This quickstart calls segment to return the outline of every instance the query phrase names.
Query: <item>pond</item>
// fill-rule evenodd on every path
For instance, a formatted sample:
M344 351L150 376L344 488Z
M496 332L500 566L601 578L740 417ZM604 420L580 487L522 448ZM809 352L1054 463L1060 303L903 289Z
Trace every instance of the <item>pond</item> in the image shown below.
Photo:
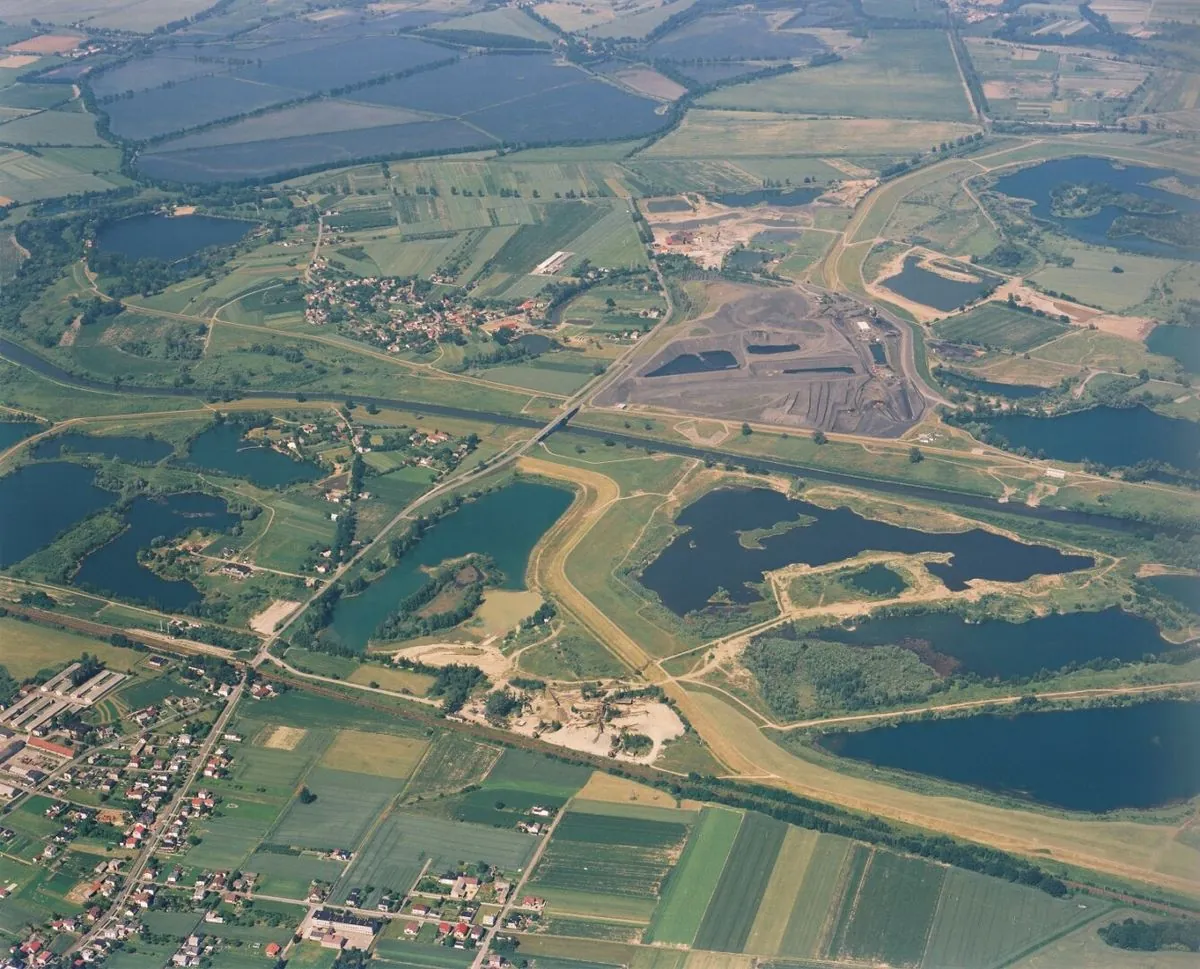
M1175 600L1194 613L1200 614L1200 575L1180 574L1162 574L1149 577L1142 580L1151 586L1160 593Z
M1081 217L1056 216L1052 209L1052 194L1066 186L1098 184L1153 204L1168 206L1176 215L1154 215L1138 214L1138 218L1153 221L1178 219L1180 214L1200 215L1200 200L1151 186L1149 182L1172 177L1189 186L1200 185L1200 179L1163 169L1122 163L1118 164L1103 158L1086 156L1050 160L1000 177L993 188L1002 194L1033 201L1032 215L1051 224L1066 235L1091 244L1107 246L1133 252L1177 257L1190 252L1192 256L1200 255L1200 246L1181 246L1138 234L1110 235L1115 222L1129 213L1117 204L1103 204L1094 213Z
M548 351L552 343L551 339L543 334L531 333L527 333L520 336L515 342L529 354L533 356L539 355Z
M171 539L199 528L212 532L224 531L238 521L238 516L228 511L224 499L200 493L182 493L160 498L140 496L132 501L125 514L127 528L111 541L92 552L83 559L71 580L73 584L132 600L150 603L165 610L177 612L201 600L201 592L187 580L165 580L138 562L138 551L149 547L154 539L160 537Z
M726 259L726 268L738 271L756 271L771 261L773 254L767 251L751 249L742 249L730 253Z
M28 465L0 478L0 567L10 566L48 545L57 537L86 517L112 503L117 495L93 484L97 472L82 465L69 462L50 462Z
M874 564L861 571L854 573L847 577L846 584L868 596L881 597L891 597L897 595L907 587L907 583L897 572L881 564Z
M210 247L225 246L239 241L255 227L255 222L199 215L177 217L160 214L142 214L107 223L96 234L96 245L99 250L117 253L135 259L155 258L168 262L177 262Z
M777 188L759 189L741 192L728 192L712 196L713 200L722 205L733 207L751 207L765 202L775 206L798 206L808 204L824 191L818 187L800 188Z
M644 571L640 580L679 616L705 607L721 588L734 603L752 603L761 597L748 583L762 582L762 572L797 563L820 566L854 557L864 551L912 553L931 551L952 553L949 564L930 563L928 569L954 591L965 589L967 580L979 578L1011 582L1022 581L1036 574L1057 574L1094 565L1092 557L1066 554L1045 545L1029 545L980 529L956 533L929 533L866 518L846 508L828 509L763 488L743 489L721 488L708 493L684 509L675 522L683 530ZM747 548L740 543L740 532L771 528L781 523L797 523L795 527L758 539L759 549Z
M1010 399L1029 399L1046 395L1051 388L1025 384L1012 384L992 381L959 373L945 368L935 370L936 381L944 386L960 389L967 392Z
M189 466L218 472L245 479L262 488L283 487L320 478L324 473L320 466L312 462L293 459L262 442L244 438L245 426L234 423L220 423L212 426L192 440L186 461Z
M873 341L869 344L869 348L873 361L876 365L883 366L887 365L887 358L885 346L880 342Z
M1015 448L1026 447L1035 453L1044 452L1048 457L1065 461L1080 462L1086 459L1111 467L1128 467L1146 460L1156 460L1184 472L1200 471L1200 423L1164 416L1142 405L1126 408L1100 406L1051 417L1042 417L1019 414L1000 415L989 419L986 425Z
M36 422L0 421L0 451L5 450L22 440L38 432L44 427Z
M38 459L57 458L65 453L96 454L104 457L139 463L154 463L170 455L174 449L170 443L148 436L137 437L129 436L97 436L75 433L69 433L40 441L33 450L33 456Z
M1114 607L1098 611L1054 614L1021 622L987 619L971 622L956 612L935 612L866 619L851 629L835 626L807 632L807 637L865 647L897 645L914 651L925 663L944 675L956 672L1005 679L1030 677L1044 670L1050 672L1098 659L1132 662L1174 647L1161 637L1155 623Z
M434 524L404 558L357 595L343 598L336 604L331 624L322 634L349 648L362 651L379 626L405 597L419 589L428 577L424 570L474 552L490 556L504 575L501 589L524 589L529 556L539 540L569 506L574 497L571 491L541 483L518 481L462 505L458 510Z
M1070 810L1097 813L1126 808L1145 809L1183 801L1200 793L1200 758L1196 757L1195 738L1200 735L1200 702L1154 701L1126 707L1021 713L1013 716L986 714L963 718L910 722L853 733L832 733L822 736L817 745L828 752L883 767L923 774L1001 794Z
M754 355L768 355L794 352L800 349L799 344L789 343L787 344L749 344L745 347L747 352Z
M1160 354L1174 358L1190 374L1200 374L1200 327L1165 324L1160 324L1155 326L1145 341L1147 348L1153 353Z
M901 272L882 281L882 285L909 300L946 312L976 301L988 293L999 282L995 277L981 273L978 281L970 282L950 278L921 267L922 256L910 255L905 258Z
M726 350L715 350L696 353L682 353L644 376L651 377L670 376L720 371L739 368L738 362L732 353Z

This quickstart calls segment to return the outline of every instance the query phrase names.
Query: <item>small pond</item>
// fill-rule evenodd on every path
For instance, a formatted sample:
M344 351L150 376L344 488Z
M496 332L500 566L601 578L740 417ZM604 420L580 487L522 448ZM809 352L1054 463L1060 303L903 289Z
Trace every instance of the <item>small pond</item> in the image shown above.
M1092 557L1066 554L1048 546L1029 545L980 529L956 533L930 533L866 518L846 508L828 509L763 488L742 489L722 488L710 492L683 509L675 523L683 530L643 572L641 582L659 595L665 606L680 615L704 608L719 589L725 589L733 603L752 603L761 597L748 583L761 583L763 572L796 563L818 566L849 559L866 550L908 553L931 551L948 552L953 556L948 564L932 564L927 568L953 590L961 590L972 577L1012 582L1024 580L1036 574L1057 574L1092 566ZM759 539L760 548L746 548L739 539L742 532L771 528L783 522L797 525Z
M83 519L113 502L117 494L94 485L95 470L70 462L49 462L28 465L0 478L0 567L6 567L18 562L42 548Z
M1168 417L1140 405L1127 408L1100 406L1051 417L1040 417L1021 414L1006 414L990 418L986 424L1014 447L1026 447L1035 453L1044 452L1049 458L1078 463L1086 459L1111 467L1127 467L1146 460L1156 460L1184 472L1200 471L1200 424L1186 419Z
M974 282L952 279L921 267L922 257L915 255L906 256L901 273L882 280L882 285L905 298L940 311L946 312L976 301L988 293L996 285L996 278L980 272L981 280Z
M888 598L897 595L907 587L905 580L892 569L880 564L874 564L861 571L853 573L846 578L846 584L868 596Z
M142 214L108 223L97 232L96 245L99 250L118 253L134 259L154 258L168 262L177 262L210 247L226 246L239 241L255 227L255 222L199 215L177 217L160 214Z
M745 349L749 354L756 355L769 355L794 352L801 348L798 344L790 343L788 344L748 344Z
M104 457L139 463L154 463L170 455L174 449L170 443L150 436L98 436L74 433L68 433L44 440L38 443L33 451L33 457L40 459L61 457L64 453L95 454Z
M873 341L869 344L869 348L873 362L877 365L882 366L887 365L887 358L885 346L880 342Z
M1200 575L1176 574L1163 574L1146 578L1142 580L1164 595L1175 600L1194 613L1200 614Z
M428 577L424 570L474 552L490 556L505 576L501 588L524 589L529 555L542 536L567 509L574 497L570 491L542 483L518 481L467 503L432 526L412 550L358 595L341 598L334 610L332 623L323 634L352 649L363 650L374 633L405 597L418 590Z
M852 733L829 733L820 738L818 746L832 753L887 768L927 775L1005 795L1075 811L1097 813L1126 808L1145 809L1183 801L1200 793L1200 757L1196 757L1195 738L1200 735L1200 702L1155 701L1124 707L1022 713L1017 715L983 714L964 718L909 722Z
M1177 220L1180 214L1200 215L1200 200L1151 186L1152 181L1173 177L1192 188L1200 184L1200 179L1163 169L1115 162L1103 158L1085 156L1048 160L1001 177L996 182L994 190L1010 197L1027 199L1033 201L1032 214L1037 218L1049 222L1066 235L1091 244L1107 246L1140 253L1165 256L1200 255L1200 244L1184 247L1139 234L1112 235L1113 223L1129 213L1115 204L1102 205L1094 213L1081 217L1056 216L1052 209L1052 195L1057 189L1072 185L1100 184L1149 203L1167 206L1177 214L1139 217L1154 220Z
M818 366L812 367L784 368L783 374L844 374L848 375L856 373L853 367L846 366L827 366L825 367Z
M1147 347L1151 352L1171 357L1178 361L1185 371L1190 374L1200 374L1200 326L1191 326L1159 324L1152 331L1145 341Z
M645 375L649 377L657 377L712 372L733 369L737 369L739 365L735 356L727 350L715 350L696 353L682 353Z
M139 550L148 548L156 537L172 539L198 528L218 533L238 522L238 516L228 511L224 499L200 493L182 493L160 498L141 496L134 499L125 513L126 529L111 541L86 556L72 578L73 584L133 600L151 603L162 609L177 612L201 600L200 591L188 581L164 579L139 563L137 557Z
M749 207L764 203L776 206L798 206L808 204L824 191L817 187L798 187L796 188L779 188L759 189L741 192L728 192L712 196L713 200L722 205L733 207Z
M747 272L757 270L771 261L773 254L767 251L751 249L741 249L730 253L726 258L726 265L728 269Z
M1044 670L1052 673L1070 665L1080 665L1095 659L1131 661L1174 647L1162 638L1154 623L1115 607L1093 612L1071 612L1016 622L993 619L970 622L956 612L935 612L866 619L852 629L836 626L806 632L807 637L865 647L895 645L910 649L942 675L957 672L1004 679L1030 677Z
M208 428L192 440L186 460L189 466L243 478L263 488L283 487L320 478L324 473L320 466L311 461L294 459L276 450L263 441L244 438L245 426L233 423L220 423Z
M527 333L520 336L515 342L529 354L532 356L537 356L548 351L552 344L551 339L544 334L532 333Z
M948 387L958 388L967 392L1010 399L1029 399L1046 395L1051 389L1036 385L995 382L942 368L936 371L934 375L938 383Z

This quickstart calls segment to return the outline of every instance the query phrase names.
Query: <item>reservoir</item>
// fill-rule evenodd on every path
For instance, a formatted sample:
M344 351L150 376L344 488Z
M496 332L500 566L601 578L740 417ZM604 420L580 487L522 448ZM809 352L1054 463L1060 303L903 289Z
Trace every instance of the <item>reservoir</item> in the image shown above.
M1124 163L1117 165L1107 159L1095 157L1073 157L1046 161L999 178L994 187L997 192L1013 197L1031 200L1033 217L1049 222L1066 235L1085 242L1140 253L1178 258L1187 252L1187 248L1139 235L1110 236L1114 221L1128 213L1118 205L1103 205L1095 213L1082 217L1067 217L1055 215L1052 210L1052 194L1064 186L1098 183L1148 202L1168 206L1177 213L1200 214L1200 200L1160 189L1148 183L1172 176L1191 186L1200 185L1200 180L1168 170ZM1178 216L1161 215L1148 218L1170 219ZM1200 255L1200 247L1195 247L1192 255Z
M426 571L448 560L476 553L490 556L504 575L500 588L516 590L524 589L529 556L537 542L571 504L573 492L550 485L528 481L518 481L468 502L431 526L413 549L359 594L342 598L335 606L332 622L323 634L354 650L364 650L373 634L405 597L418 590L429 577Z
M6 450L18 442L38 432L44 426L34 422L0 421L0 451Z
M959 373L945 368L935 370L934 375L938 383L946 387L961 389L967 392L1016 400L1039 397L1049 393L1050 388L1028 384L1014 384L991 381Z
M1053 614L1019 623L993 619L970 622L956 612L935 612L868 619L849 629L837 626L810 631L806 637L865 647L895 645L910 649L941 674L968 673L984 678L1012 679L1032 676L1043 670L1051 672L1097 659L1132 662L1174 647L1162 638L1153 622L1114 607L1098 611Z
M1147 347L1151 352L1171 357L1178 361L1185 371L1191 374L1200 374L1200 327L1165 324L1160 324L1155 326L1145 341Z
M161 214L144 214L130 217L106 224L96 234L96 245L99 250L117 253L133 259L157 259L171 263L187 258L207 248L230 245L242 239L256 226L253 222L201 215L174 217Z
M762 582L762 572L797 563L819 566L851 558L865 551L912 553L929 551L948 552L953 556L948 564L931 563L927 569L953 590L965 589L967 581L976 577L1016 583L1037 574L1057 574L1093 566L1092 557L1065 554L1050 546L1025 544L979 528L957 533L924 532L866 518L846 508L828 509L763 488L743 489L722 488L710 492L682 510L675 523L683 530L642 573L641 583L659 595L665 606L680 615L704 608L718 589L725 589L733 603L751 603L761 598L748 584ZM796 523L794 527L758 539L758 550L742 546L740 532L771 528L781 523Z
M310 461L295 460L276 450L264 441L244 438L245 426L233 423L218 423L205 430L192 440L186 461L188 465L205 470L210 470L245 479L262 488L285 487L299 482L314 481L324 474L320 466Z
M70 462L51 462L28 465L0 478L0 567L6 567L20 561L49 544L57 537L86 517L112 503L117 495L94 484L95 470Z
M910 722L853 733L832 733L821 736L817 746L832 753L884 767L927 775L1005 795L1075 811L1098 813L1125 808L1151 808L1186 800L1200 793L1200 759L1196 755L1194 738L1200 734L1200 702L1163 700L1122 707L1022 713L1014 715L986 714L964 718Z
M223 531L237 522L239 518L228 511L224 499L200 493L181 493L161 498L141 496L133 500L125 514L127 528L111 541L85 556L72 579L73 584L133 600L149 603L169 611L179 611L201 600L201 593L189 581L165 579L138 563L138 550L148 548L156 537L171 539L198 529L214 532Z
M40 441L34 449L33 456L38 459L57 458L64 453L93 454L135 463L155 463L171 454L174 450L171 444L147 435L142 437L124 436L97 436L74 433L69 433Z
M882 280L882 285L902 296L915 302L943 311L955 310L986 295L999 280L981 272L981 279L975 283L950 278L921 267L922 256L911 255L906 257L900 273Z
M824 190L810 186L809 188L779 188L759 189L742 192L728 192L712 196L713 200L722 205L733 207L749 207L763 203L785 207L805 205L814 200Z
M717 350L680 354L644 376L650 377L671 376L719 371L738 368L738 362L732 353L726 350Z
M1157 460L1182 472L1200 471L1200 424L1185 419L1168 417L1140 405L1127 408L1100 406L1051 417L1039 417L1021 414L1008 414L990 418L987 425L1015 448L1023 447L1063 461L1080 462L1086 459L1111 467L1127 467L1146 460Z
M1164 595L1175 600L1194 613L1200 614L1200 575L1178 574L1163 574L1146 578L1142 580Z

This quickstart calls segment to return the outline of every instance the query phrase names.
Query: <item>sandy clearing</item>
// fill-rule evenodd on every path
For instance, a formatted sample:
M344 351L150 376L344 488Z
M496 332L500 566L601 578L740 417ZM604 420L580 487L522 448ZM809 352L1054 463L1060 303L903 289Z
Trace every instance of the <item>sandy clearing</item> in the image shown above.
M259 746L269 749L290 751L296 749L306 736L308 731L306 729L279 725L272 728L271 733L263 739Z
M531 616L542 605L543 599L540 593L533 591L489 589L484 593L484 598L476 613L477 618L482 622L486 635L491 636L502 635L516 628L521 621Z
M44 34L10 45L8 49L17 52L36 54L43 54L62 53L76 49L85 38L81 35L60 33L61 34Z
M20 69L36 63L40 58L36 56L13 54L0 59L0 68L11 69Z
M251 629L263 635L269 635L273 633L277 625L283 620L295 609L300 606L299 601L279 599L273 601L270 605L250 619L248 624Z
M435 666L443 666L459 663L477 666L495 683L505 679L511 667L511 662L497 647L484 643L479 644L457 643L434 643L402 648L393 654L394 659L402 658Z
M596 771L575 796L580 799L612 803L632 803L669 808L675 808L675 799L665 792L637 782L603 772Z

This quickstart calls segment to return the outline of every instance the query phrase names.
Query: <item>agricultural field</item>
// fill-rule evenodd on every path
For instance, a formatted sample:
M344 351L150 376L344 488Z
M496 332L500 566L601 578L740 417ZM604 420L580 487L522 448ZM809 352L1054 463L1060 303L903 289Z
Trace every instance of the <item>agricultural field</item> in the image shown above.
M317 799L307 805L298 798L291 804L271 833L273 842L301 848L324 850L342 849L353 850L360 842L372 824L398 790L398 782L391 777L373 777L360 773L317 766L306 775L305 785Z
M1069 325L1046 317L1039 317L1030 312L1011 308L1000 302L989 302L933 325L933 331L937 338L945 341L990 349L1001 349L1023 353L1069 332Z

